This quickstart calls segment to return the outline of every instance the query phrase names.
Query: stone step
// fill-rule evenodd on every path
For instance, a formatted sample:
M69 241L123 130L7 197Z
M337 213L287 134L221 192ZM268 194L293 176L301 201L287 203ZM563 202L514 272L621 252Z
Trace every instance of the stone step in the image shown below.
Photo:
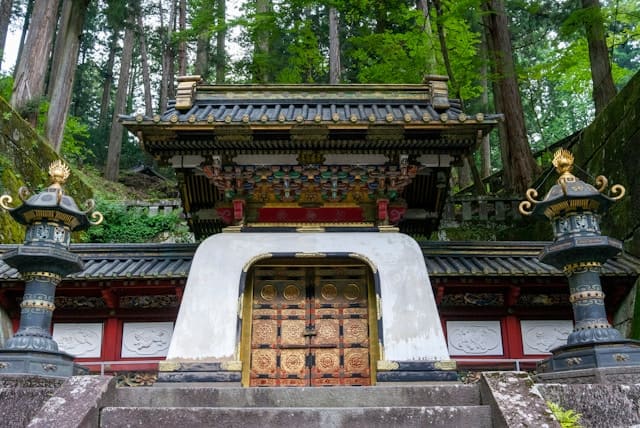
M321 427L326 428L338 427L361 428L387 428L440 427L444 428L461 427L488 428L492 427L490 406L423 406L421 407L327 407L323 408L289 407L270 408L260 407L246 408L216 407L163 407L159 408L143 407L107 407L102 409L100 419L100 428L148 427L159 428L188 427L193 428L219 426L244 428L249 427L274 428L303 426L307 428Z
M160 386L148 387L117 388L113 406L150 407L331 407L384 407L403 406L416 407L439 406L472 406L480 404L480 392L477 385L454 384L438 385L389 386L359 387L273 388L207 387L164 387Z

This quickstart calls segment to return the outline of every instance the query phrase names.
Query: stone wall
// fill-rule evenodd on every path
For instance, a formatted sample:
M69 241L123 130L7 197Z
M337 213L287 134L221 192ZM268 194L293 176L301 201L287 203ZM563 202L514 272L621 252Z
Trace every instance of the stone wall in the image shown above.
M640 159L640 73L637 73L598 117L582 133L579 143L571 148L576 158L576 165L594 176L605 175L611 184L622 184L627 190L626 196L614 205L604 217L601 225L603 232L625 242L625 250L640 257L640 175L638 171Z

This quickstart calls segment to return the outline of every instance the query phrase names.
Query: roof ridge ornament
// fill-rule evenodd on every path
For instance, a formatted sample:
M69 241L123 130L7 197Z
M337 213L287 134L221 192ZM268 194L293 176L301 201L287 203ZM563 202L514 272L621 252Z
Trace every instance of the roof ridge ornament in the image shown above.
M188 110L193 106L193 102L196 92L196 86L202 82L202 77L199 75L188 75L186 76L181 76L177 77L178 85L176 92L175 107L178 110Z
M447 83L450 77L442 75L424 75L423 81L428 87L432 105L437 112L442 112L448 110L451 106L449 99L448 88Z

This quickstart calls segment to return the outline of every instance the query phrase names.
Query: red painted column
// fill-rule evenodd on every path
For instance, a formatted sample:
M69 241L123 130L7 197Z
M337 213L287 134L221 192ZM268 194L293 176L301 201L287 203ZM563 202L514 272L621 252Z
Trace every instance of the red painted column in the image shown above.
M104 326L104 335L103 340L102 361L114 361L119 359L121 346L121 324L117 318L113 317L110 317L106 319Z
M509 314L504 320L504 331L503 335L504 351L505 358L522 358L523 356L522 338L519 320L517 316Z

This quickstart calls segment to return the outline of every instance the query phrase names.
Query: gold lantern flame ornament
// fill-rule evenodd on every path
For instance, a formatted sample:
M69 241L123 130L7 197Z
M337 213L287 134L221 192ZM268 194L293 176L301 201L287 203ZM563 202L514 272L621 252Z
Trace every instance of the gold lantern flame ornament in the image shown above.
M65 195L62 185L66 182L70 175L70 168L60 160L55 160L50 165L48 170L51 180L51 184L45 191L30 197L30 191L24 186L18 190L18 195L24 204L19 207L11 207L14 198L7 194L0 196L0 207L10 212L16 220L24 224L30 223L23 214L27 211L31 212L29 219L47 220L51 212L62 210L73 219L71 230L82 230L91 225L100 225L104 219L102 213L94 210L96 205L94 200L90 199L85 202L86 210L79 210L73 199ZM55 193L56 197L53 203L46 194ZM86 217L90 216L91 220Z
M49 174L51 178L52 183L50 187L55 188L60 188L66 181L70 175L70 170L68 166L64 164L61 160L57 160L52 162L49 168Z
M526 200L521 202L519 206L519 212L523 215L542 214L550 218L555 217L558 213L573 211L579 209L600 211L612 203L622 198L625 194L625 189L620 183L611 187L608 195L604 193L608 186L608 181L606 177L601 175L595 178L596 188L575 177L572 172L574 165L574 155L569 151L563 148L554 153L552 163L559 175L557 183L542 200L537 200L538 194L536 189L530 188L525 192Z

